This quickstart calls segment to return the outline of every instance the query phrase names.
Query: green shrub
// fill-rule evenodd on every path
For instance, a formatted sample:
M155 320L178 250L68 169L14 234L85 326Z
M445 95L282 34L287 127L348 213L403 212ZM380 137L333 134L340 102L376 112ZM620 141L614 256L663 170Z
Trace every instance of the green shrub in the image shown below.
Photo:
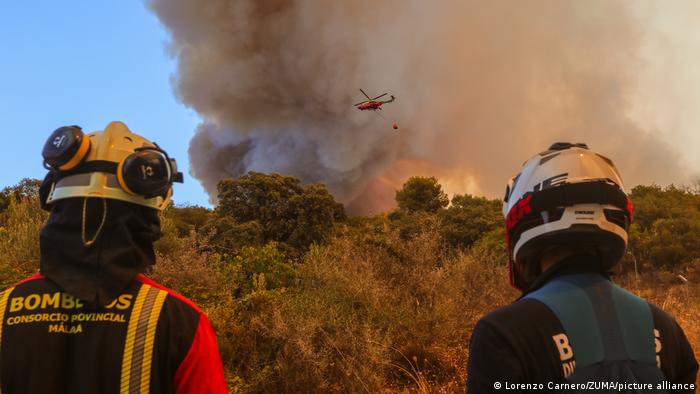
M483 236L484 234L504 226L504 220L501 211L501 200L491 200L481 197L475 197L467 194L465 195L455 195L449 208L441 212L441 234L445 241L452 247L464 248L468 248Z
M270 290L287 287L293 284L294 276L294 267L287 260L285 256L277 247L276 243L270 243L260 248L246 247L237 255L226 269L233 274L232 278L236 287L241 294L248 294L256 290Z
M401 190L397 190L395 198L399 209L408 212L424 212L435 213L448 205L449 201L448 197L435 177L424 177L414 176L404 183Z
M218 184L219 204L215 211L216 215L208 224L209 229L215 230L218 243L230 246L233 253L238 252L239 245L248 246L259 246L268 242L276 241L281 249L298 257L313 243L323 243L330 234L335 223L345 219L344 207L335 201L332 195L321 184L303 186L298 178L276 174L267 174L250 172L236 179L225 179ZM246 233L240 237L241 229ZM249 239L253 244L245 244Z
M183 237L188 235L192 231L198 231L212 218L213 214L212 210L195 205L191 206L171 206L164 212L164 216L166 216L172 220L174 226L177 231L178 236Z
M494 267L505 267L508 257L505 242L505 231L503 227L497 227L483 234L473 245L471 249L471 255L483 264Z
M632 189L631 197L635 208L634 220L630 232L630 251L641 266L650 266L654 268L666 267L671 268L687 264L700 257L700 195L691 190L679 188L672 185L665 188L654 186L638 186Z

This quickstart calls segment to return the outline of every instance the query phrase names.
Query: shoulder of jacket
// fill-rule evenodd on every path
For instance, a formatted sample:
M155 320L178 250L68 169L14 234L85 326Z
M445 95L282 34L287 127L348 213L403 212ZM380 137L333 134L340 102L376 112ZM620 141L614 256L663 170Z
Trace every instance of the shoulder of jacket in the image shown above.
M540 319L544 314L551 315L550 311L544 304L537 300L533 299L520 299L512 303L498 308L481 317L478 323L482 325L489 326L493 329L497 329L500 331L508 331L524 329L541 323Z
M192 301L171 289L164 286L158 283L142 274L138 274L135 280L140 283L149 285L153 287L167 292L169 296L176 300L183 303L187 306L192 309L200 315L204 315L203 311Z
M35 286L45 286L51 288L56 288L56 290L60 290L55 283L50 280L40 273L36 273L2 290L3 291L11 289L13 290L19 288L25 288L29 286L31 288L35 288Z
M22 280L16 284L15 285L15 286L29 282L37 280L45 279L46 277L42 274L38 272L37 273Z

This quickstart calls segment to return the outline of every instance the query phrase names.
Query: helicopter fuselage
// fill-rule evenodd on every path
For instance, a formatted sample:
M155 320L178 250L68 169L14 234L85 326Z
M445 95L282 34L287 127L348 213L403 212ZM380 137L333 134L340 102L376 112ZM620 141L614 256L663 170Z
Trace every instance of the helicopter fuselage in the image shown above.
M381 106L386 103L390 103L394 101L395 97L392 95L390 100L383 101L379 100L370 100L357 105L358 110L381 110Z
M357 108L360 110L381 110L381 106L385 103L382 101L369 101L359 105Z

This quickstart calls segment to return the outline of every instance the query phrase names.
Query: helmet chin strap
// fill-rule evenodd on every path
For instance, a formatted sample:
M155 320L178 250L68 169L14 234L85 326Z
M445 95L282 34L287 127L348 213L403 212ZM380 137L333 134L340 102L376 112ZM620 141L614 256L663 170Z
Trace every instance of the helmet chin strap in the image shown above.
M87 207L87 203L88 197L84 197L82 215L82 240L84 247L91 247L97 239L106 221L107 215L107 202L105 198L101 198L103 205L103 214L101 222L92 239L90 240L86 240L86 223Z

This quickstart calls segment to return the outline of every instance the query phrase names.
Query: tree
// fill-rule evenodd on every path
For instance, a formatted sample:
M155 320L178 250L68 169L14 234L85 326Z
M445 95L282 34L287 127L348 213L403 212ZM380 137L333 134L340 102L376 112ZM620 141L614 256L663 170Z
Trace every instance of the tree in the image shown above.
M293 224L290 229L290 233L287 242L298 247L308 248L308 246L315 242L325 240L327 236L331 231L335 222L343 219L345 215L343 206L335 201L333 197L326 189L323 185L316 184L307 186L302 193L294 196L289 200L289 208L296 217L288 224Z
M39 188L41 185L42 181L38 179L27 178L23 178L20 182L15 185L6 187L0 191L0 212L4 211L9 207L10 199L14 198L17 203L22 199L38 199L39 195Z
M207 237L210 244L212 246L221 253L235 253L245 247L258 247L264 245L263 230L259 222L253 220L242 223L238 223L235 219L229 216L218 216L211 220L202 228L201 232Z
M691 220L687 218L676 218L672 219L660 219L655 221L650 230L643 233L633 242L635 249L642 258L656 267L675 267L685 263L690 263L695 259L700 258L700 251L698 247L700 243L700 219Z
M298 178L276 174L250 172L236 179L222 180L218 186L219 206L215 209L218 219L213 223L227 222L224 227L233 230L243 225L249 229L255 229L255 239L263 244L273 241L280 243L280 247L290 247L298 252L304 252L313 242L321 242L325 240L336 222L345 219L344 207L337 202L324 186L319 184L303 186Z
M690 263L694 260L700 258L700 250L697 246L700 242L700 194L690 189L679 188L672 185L664 188L656 185L650 186L638 186L633 188L630 196L634 206L634 219L630 232L630 250L639 261L651 263L654 267L673 267L685 263Z
M205 225L212 215L212 211L204 207L194 205L190 206L170 206L163 214L172 220L177 231L177 236L187 236L191 230L197 231Z
M501 211L501 203L498 199L491 200L481 197L477 197L467 194L463 195L455 195L449 208L441 212L441 226L440 231L443 238L447 243L454 247L460 247L465 248L469 247L486 233L494 230L503 226L504 221Z
M435 213L448 205L449 201L448 197L435 177L424 177L414 176L404 183L402 189L396 192L396 199L399 209L411 212L421 212Z

